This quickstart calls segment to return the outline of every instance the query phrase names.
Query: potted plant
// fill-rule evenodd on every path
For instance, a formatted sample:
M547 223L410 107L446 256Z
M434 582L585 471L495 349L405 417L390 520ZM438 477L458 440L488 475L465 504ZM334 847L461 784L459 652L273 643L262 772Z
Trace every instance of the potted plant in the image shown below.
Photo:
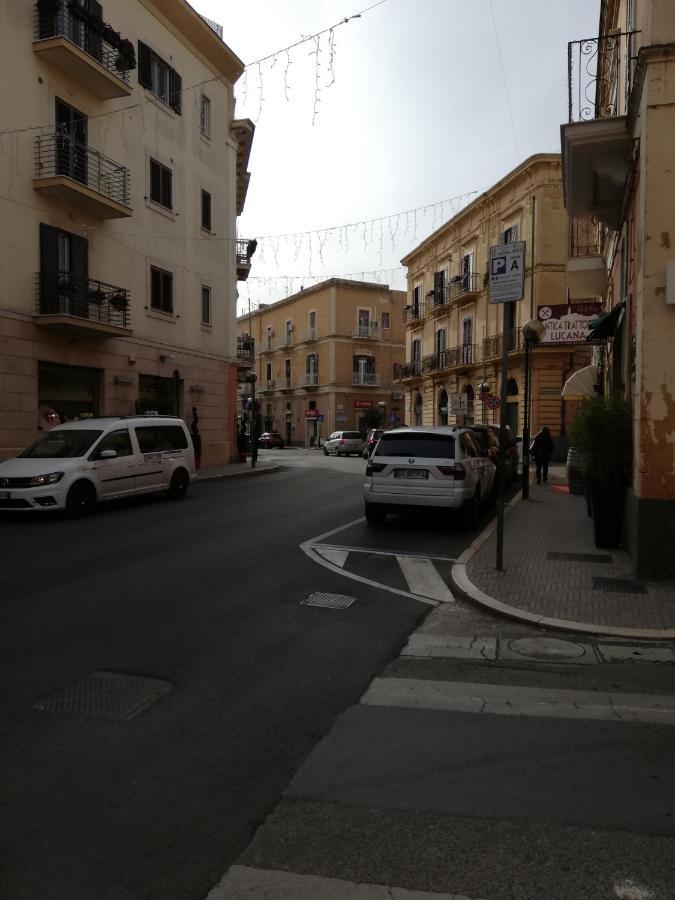
M583 456L587 480L589 485L596 544L597 548L616 548L621 546L624 516L625 489L628 483L631 457L631 440L630 419L627 404L620 394L616 393L607 398L598 395L583 402L570 428L571 443Z
M116 309L125 309L128 304L128 298L126 293L120 291L115 293L111 296L109 301L111 306Z

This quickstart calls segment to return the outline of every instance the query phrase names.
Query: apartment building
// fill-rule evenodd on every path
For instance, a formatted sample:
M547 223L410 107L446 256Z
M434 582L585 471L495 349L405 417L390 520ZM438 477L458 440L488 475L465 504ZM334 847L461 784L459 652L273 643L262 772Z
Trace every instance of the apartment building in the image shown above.
M424 241L401 261L408 269L408 300L404 311L406 334L406 362L395 370L395 380L405 391L406 421L410 424L499 423L501 413L488 403L489 398L501 396L501 359L504 339L508 342L507 420L514 433L521 434L524 414L525 354L522 325L536 318L546 325L543 340L532 352L531 427L549 426L561 453L566 449L565 429L570 419L570 405L560 397L562 388L569 375L587 364L590 351L584 343L587 327L599 310L597 300L568 302L565 269L568 239L568 224L562 200L561 159L556 153L531 156ZM503 329L503 305L488 303L488 263L490 246L524 240L526 247L524 300L508 304L508 328Z
M201 18L185 0L116 0L103 5L95 0L38 0L0 5L0 338L0 457L12 456L56 423L97 415L147 413L178 414L190 422L197 411L204 463L226 462L236 454L236 284L251 269L246 241L237 241L236 220L243 208L249 176L246 170L253 133L252 123L234 118L233 86L244 65L223 41L220 27Z
M571 42L568 47L569 116L561 131L564 172L564 197L573 231L582 237L573 246L568 265L570 292L593 293L603 301L605 314L595 333L599 340L593 359L599 389L624 393L632 414L632 477L627 493L626 530L628 549L640 577L675 577L675 372L673 349L675 338L675 180L675 4L669 0L601 0L598 34Z
M392 383L393 367L402 357L404 347L402 317L406 293L378 284L332 278L273 304L264 305L237 320L242 349L252 340L255 347L256 396L260 402L263 431L278 431L289 445L316 446L334 430L365 430L370 420L376 418L387 426L403 423L402 394ZM250 392L249 385L242 385L241 394L244 399Z

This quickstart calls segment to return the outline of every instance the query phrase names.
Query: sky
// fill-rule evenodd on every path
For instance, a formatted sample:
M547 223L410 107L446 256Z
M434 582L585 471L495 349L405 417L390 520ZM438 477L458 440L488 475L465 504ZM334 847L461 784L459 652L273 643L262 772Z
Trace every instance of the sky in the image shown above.
M406 289L401 259L466 204L535 152L560 152L560 125L567 118L567 42L597 35L600 0L385 0L248 0L244 3L192 0L195 10L224 26L224 41L248 66L235 88L237 118L252 118L256 127L249 167L251 178L244 211L238 222L238 236L259 240L248 281L239 283L238 314L279 299L326 278L344 276ZM285 48L307 37L308 41L285 52Z

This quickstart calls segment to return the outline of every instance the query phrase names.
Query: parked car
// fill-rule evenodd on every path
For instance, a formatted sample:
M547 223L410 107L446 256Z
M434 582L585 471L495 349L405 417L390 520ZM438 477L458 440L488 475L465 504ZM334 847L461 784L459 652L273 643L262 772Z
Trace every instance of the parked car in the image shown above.
M92 512L98 500L106 500L129 495L164 491L172 500L185 497L195 470L194 451L190 434L183 420L172 417L147 416L129 417L119 416L87 419L59 425L44 434L17 457L0 463L0 509L21 511L65 509L71 516L81 516Z
M506 455L505 478L508 483L515 483L518 477L519 469L519 465L522 458L521 453L522 438L514 436L510 426L506 426L507 443L506 446ZM488 427L492 432L499 448L500 432L500 428L496 425L489 425Z
M280 434L275 432L266 432L261 434L258 441L258 445L260 448L273 449L273 448L280 449L284 449L284 441Z
M338 456L348 455L352 454L361 455L363 448L363 440L359 431L334 431L324 443L324 456L333 453Z
M363 458L367 460L372 453L380 437L384 433L384 429L370 429L367 434L364 442L363 453Z
M489 502L495 475L495 467L483 453L473 432L467 428L447 426L409 427L384 431L367 465L363 488L366 521L371 525L382 524L388 512L400 512L412 509L444 508L462 511L465 523L468 527L477 528L481 503Z

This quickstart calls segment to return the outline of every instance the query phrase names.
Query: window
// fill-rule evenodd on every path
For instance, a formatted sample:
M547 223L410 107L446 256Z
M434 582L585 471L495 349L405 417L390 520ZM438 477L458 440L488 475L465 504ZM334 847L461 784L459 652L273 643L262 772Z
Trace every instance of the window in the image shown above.
M446 274L444 270L442 270L434 273L434 290L433 305L435 306L443 304L445 300L445 280Z
M141 453L149 453L186 449L188 445L186 433L180 425L153 425L135 427L135 432Z
M498 244L508 244L513 243L519 240L519 226L515 224L507 228L499 235Z
M210 99L204 95L201 95L200 100L200 132L204 137L211 138L211 112Z
M381 327L384 329L389 329L390 325L390 312L381 312Z
M180 114L182 110L182 81L181 76L147 45L138 41L138 75L139 83L172 108L176 113Z
M97 446L92 458L95 459L101 459L101 453L105 450L112 450L116 451L118 457L131 456L132 452L129 430L126 428L111 432L103 438Z
M266 367L266 381L269 382L272 380L272 364L267 362Z
M201 192L201 227L207 231L211 231L211 194L203 189Z
M291 360L286 358L285 363L285 374L286 386L290 388L291 382Z
M202 308L201 317L202 324L211 325L211 291L210 287L202 285L201 292L201 304Z
M421 361L421 343L420 339L414 339L411 343L411 362L415 370L419 372L419 369Z
M435 351L440 360L441 355L443 354L447 347L447 333L445 328L436 330L435 341Z
M150 162L150 199L154 202L168 209L172 209L172 171L168 168L151 157Z
M455 440L453 436L433 433L426 434L422 433L418 434L402 432L383 432L374 454L376 456L386 456L449 459L455 459ZM415 404L416 410L419 404L420 419L421 419L421 398L419 394ZM421 424L421 421L414 423Z
M413 289L413 294L412 313L415 318L419 317L420 311L420 302L421 288L422 287L418 286Z
M462 325L462 363L472 363L472 353L473 349L472 345L473 339L473 319L469 317L463 320Z
M63 313L85 318L89 317L89 298L88 241L80 236L40 223L40 313Z
M158 310L167 313L173 313L173 275L169 272L152 266L151 269L151 309Z

